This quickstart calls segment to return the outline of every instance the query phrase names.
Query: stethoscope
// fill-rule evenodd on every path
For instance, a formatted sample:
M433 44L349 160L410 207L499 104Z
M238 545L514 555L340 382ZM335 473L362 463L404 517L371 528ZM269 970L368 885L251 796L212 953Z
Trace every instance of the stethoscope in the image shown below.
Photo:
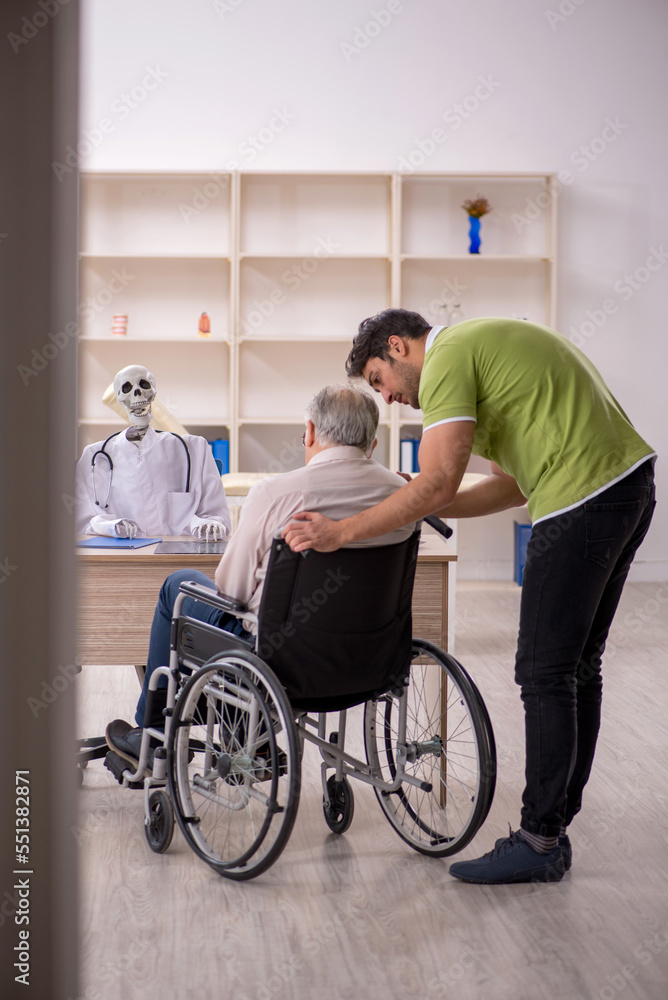
M111 434L103 443L100 449L96 450L91 459L91 476L94 504L104 509L108 508L108 503L110 495L111 489L113 469L113 462L110 455L104 450L110 440L120 434L125 433L123 430ZM95 465L97 457L102 455L107 459L109 466L109 477L108 486L105 504L101 505L97 497L95 481ZM184 439L176 432L169 432L180 441L185 450L187 463L186 488L184 492L188 493L190 488L191 466L191 459L188 446ZM156 430L156 434L162 432Z

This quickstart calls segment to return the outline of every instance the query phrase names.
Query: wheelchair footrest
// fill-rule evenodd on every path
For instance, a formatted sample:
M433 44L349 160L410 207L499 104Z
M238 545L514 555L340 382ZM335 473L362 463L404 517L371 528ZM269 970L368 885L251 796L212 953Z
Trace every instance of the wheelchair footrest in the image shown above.
M108 751L105 758L105 766L113 775L120 784L123 785L123 773L131 768L128 762L112 751ZM129 787L139 789L143 789L143 782L129 782Z
M78 763L85 766L89 761L105 757L108 750L105 738L103 737L88 738L77 741L76 746L76 758Z

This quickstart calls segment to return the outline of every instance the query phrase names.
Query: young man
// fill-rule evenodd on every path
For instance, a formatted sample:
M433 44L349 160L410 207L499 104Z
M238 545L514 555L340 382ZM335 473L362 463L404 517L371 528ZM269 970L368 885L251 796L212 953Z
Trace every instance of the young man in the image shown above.
M452 865L451 874L468 881L487 883L559 880L570 866L571 848L566 829L581 806L582 792L590 773L600 721L602 652L630 565L649 527L654 507L653 450L637 433L591 362L564 337L545 327L523 321L490 318L467 321L450 328L431 328L419 314L393 308L362 322L346 364L349 376L361 376L390 404L398 401L423 410L423 433L419 455L421 473L384 503L336 523L307 510L299 513L284 534L293 549L328 551L435 512L446 517L475 517L527 503L533 526L525 563L515 675L526 711L526 781L520 827L482 858ZM457 491L471 453L490 459L491 475L472 489Z
M215 574L216 589L246 603L253 614L258 612L273 538L305 504L334 518L345 517L383 500L405 484L401 477L372 460L379 415L375 400L367 393L355 388L335 385L321 389L309 404L304 435L306 467L260 481L249 492L237 530L228 545ZM169 575L161 590L152 625L144 686L136 711L136 729L123 720L115 720L107 726L106 739L110 749L132 764L138 762L143 726L161 724L160 714L145 718L148 681L155 667L169 664L171 618L180 583L192 580L210 588L211 580L198 570L186 569ZM247 637L256 629L249 620L243 624L235 617L187 598L182 612ZM364 543L374 545L398 543L408 538L414 529L414 521Z

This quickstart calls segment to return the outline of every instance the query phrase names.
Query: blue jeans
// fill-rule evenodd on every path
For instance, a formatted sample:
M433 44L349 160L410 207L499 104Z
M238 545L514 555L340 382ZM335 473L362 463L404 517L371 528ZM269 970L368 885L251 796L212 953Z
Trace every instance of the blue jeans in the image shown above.
M144 724L149 678L157 666L169 666L171 626L174 605L182 582L192 581L211 589L215 587L211 579L203 573L194 569L185 569L173 573L166 579L161 588L152 623L144 684L137 706L135 718L137 726L141 728ZM218 609L186 597L182 606L182 613L201 621L215 625L233 634L246 638L250 635L243 626L241 620ZM158 684L159 689L167 688L167 677L160 677Z
M562 826L567 826L581 808L583 789L590 775L600 723L602 692L601 661L609 631L632 560L649 527L654 509L654 459L650 459L628 476L578 508L534 525L529 542L523 580L515 678L520 687L525 711L526 751L526 786L523 797L522 828L538 835L556 836Z

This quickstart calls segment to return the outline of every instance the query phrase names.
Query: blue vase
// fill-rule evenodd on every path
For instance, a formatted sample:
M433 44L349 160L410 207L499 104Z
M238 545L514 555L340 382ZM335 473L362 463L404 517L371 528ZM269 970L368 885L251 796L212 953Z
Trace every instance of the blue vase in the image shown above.
M474 254L478 254L480 251L480 229L481 221L479 217L469 216L469 253Z

